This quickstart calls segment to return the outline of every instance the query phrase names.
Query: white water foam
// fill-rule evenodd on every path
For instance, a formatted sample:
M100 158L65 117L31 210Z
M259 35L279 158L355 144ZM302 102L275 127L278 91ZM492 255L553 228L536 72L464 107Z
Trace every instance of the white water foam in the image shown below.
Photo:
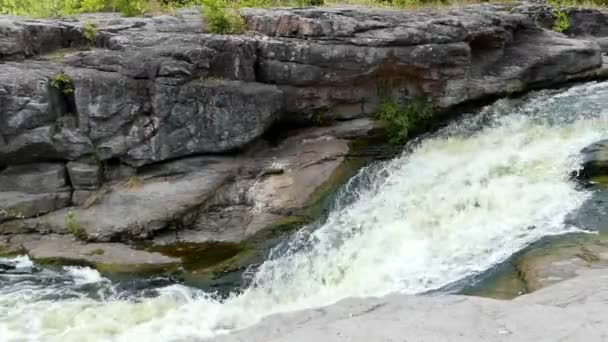
M28 256L24 255L21 255L16 257L10 258L0 258L0 263L7 264L11 265L18 269L30 268L34 266L34 264Z
M96 283L104 281L109 281L109 280L101 276L101 274L96 270L89 267L67 266L63 268L67 275L73 278L73 279L77 285Z
M502 100L481 114L458 122L431 138L425 139L408 153L388 163L376 175L371 185L357 194L357 200L332 212L326 222L317 230L301 234L287 250L262 265L249 289L220 303L202 292L178 286L163 288L159 296L134 302L121 300L97 301L85 298L52 301L36 300L11 301L0 288L0 336L7 340L82 341L111 340L126 341L165 341L174 339L203 338L250 325L270 314L325 305L353 296L379 296L394 292L416 294L438 289L469 276L485 271L541 237L569 232L577 228L564 225L564 215L575 210L589 195L577 190L568 173L577 168L579 151L589 144L608 136L608 83L580 85L558 94L541 93L521 106L514 109L512 101Z

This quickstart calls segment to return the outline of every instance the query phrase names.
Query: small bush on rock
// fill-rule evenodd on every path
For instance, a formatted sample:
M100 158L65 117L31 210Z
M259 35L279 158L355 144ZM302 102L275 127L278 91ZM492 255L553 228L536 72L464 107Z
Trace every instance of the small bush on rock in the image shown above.
M65 227L68 232L78 238L83 239L87 236L85 233L78 223L77 220L76 214L71 210L69 210L65 217Z
M397 104L391 97L385 96L381 101L380 106L376 114L376 118L382 120L387 121L389 125L388 131L391 144L403 144L416 128L420 124L431 117L435 113L435 108L430 102L423 98L419 97L414 98L405 105Z
M97 25L93 23L89 22L85 22L83 28L83 35L88 44L93 44L95 41L97 37L98 31Z
M242 33L244 30L245 24L243 19L237 9L233 7L233 5L223 0L204 0L203 3L202 15L208 32L219 34L235 34Z
M73 84L72 80L69 75L68 75L64 73L54 76L50 81L50 86L59 90L63 93L63 94L68 95L72 94L74 91Z
M554 20L553 26L552 29L557 32L563 32L569 28L570 26L569 18L567 12L563 10L558 9L554 9L552 13Z

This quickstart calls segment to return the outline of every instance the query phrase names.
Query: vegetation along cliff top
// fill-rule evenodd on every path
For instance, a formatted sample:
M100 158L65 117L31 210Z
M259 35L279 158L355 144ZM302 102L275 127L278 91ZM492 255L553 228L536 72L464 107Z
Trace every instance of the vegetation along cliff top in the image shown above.
M46 18L68 17L84 13L107 12L116 12L126 17L145 16L174 13L178 9L186 7L200 6L202 15L205 20L207 30L212 33L229 34L236 34L244 32L246 26L243 20L240 8L290 7L354 5L369 7L414 10L429 8L449 8L487 1L463 0L0 0L0 14ZM587 8L603 8L608 4L608 0L542 0L537 2L554 6L553 16L555 20L554 30L561 32L569 28L569 22L566 7L579 6ZM500 1L508 3L515 1Z

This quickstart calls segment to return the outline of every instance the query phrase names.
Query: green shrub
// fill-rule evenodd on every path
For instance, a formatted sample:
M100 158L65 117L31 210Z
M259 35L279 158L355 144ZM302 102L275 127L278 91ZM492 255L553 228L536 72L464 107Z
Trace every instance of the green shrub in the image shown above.
M89 22L85 22L83 28L83 35L88 44L93 44L95 41L97 37L98 31L97 25L93 23Z
M557 32L563 32L569 28L570 26L569 18L567 12L563 10L559 9L554 9L552 13L554 20L553 26L552 29Z
M417 127L426 120L433 116L435 109L433 105L425 99L420 97L413 98L405 105L401 105L397 103L390 97L384 96L381 102L378 110L376 114L376 118L388 122L389 125L388 130L390 142L393 144L400 144L404 143Z
M236 34L244 32L245 25L244 21L237 9L233 7L235 5L224 0L203 0L203 4L202 15L208 32L219 34Z
M67 95L72 94L74 91L73 84L72 80L69 75L63 73L55 76L50 80L50 86L59 90L64 94Z
M302 7L315 6L320 6L324 5L324 0L297 0L297 2L298 6Z
M68 232L78 238L82 239L86 238L86 234L79 224L78 225L76 214L70 209L66 215L65 218L65 227Z

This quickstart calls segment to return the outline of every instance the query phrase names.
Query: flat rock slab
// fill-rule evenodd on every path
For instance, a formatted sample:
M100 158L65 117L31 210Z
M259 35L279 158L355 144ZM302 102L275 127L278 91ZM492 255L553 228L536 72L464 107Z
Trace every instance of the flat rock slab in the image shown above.
M69 206L71 199L71 192L48 193L34 194L19 192L0 192L0 222L16 219L20 219L29 218L44 214ZM9 232L0 228L0 233L5 233Z
M42 263L57 263L64 264L69 263L92 266L103 272L122 273L156 273L176 269L181 262L181 259L168 257L161 254L134 249L124 244L114 243L98 243L86 244L70 237L54 235L45 236L29 235L13 236L10 241L13 250L19 245L31 258Z
M364 342L375 341L392 342L415 341L434 342L443 341L447 342L458 341L468 342L507 341L519 342L524 341L605 341L608 336L608 316L605 311L608 300L608 269L585 273L574 279L545 289L533 294L520 297L514 301L502 301L475 297L455 296L420 296L390 295L382 298L348 299L327 307L277 315L269 317L253 327L213 340L220 342L307 342L312 341L335 342Z
M196 209L220 186L237 171L238 167L231 158L225 158L224 162L203 166L199 170L180 177L163 177L146 180L142 178L134 178L99 191L88 200L85 207L76 207L60 210L38 218L5 222L0 227L0 231L25 233L36 232L75 233L70 231L69 226L78 230L90 240L99 241L108 241L115 237L126 236L137 239L145 238L154 231L168 227L172 222L176 223L183 222L189 218L188 214Z

